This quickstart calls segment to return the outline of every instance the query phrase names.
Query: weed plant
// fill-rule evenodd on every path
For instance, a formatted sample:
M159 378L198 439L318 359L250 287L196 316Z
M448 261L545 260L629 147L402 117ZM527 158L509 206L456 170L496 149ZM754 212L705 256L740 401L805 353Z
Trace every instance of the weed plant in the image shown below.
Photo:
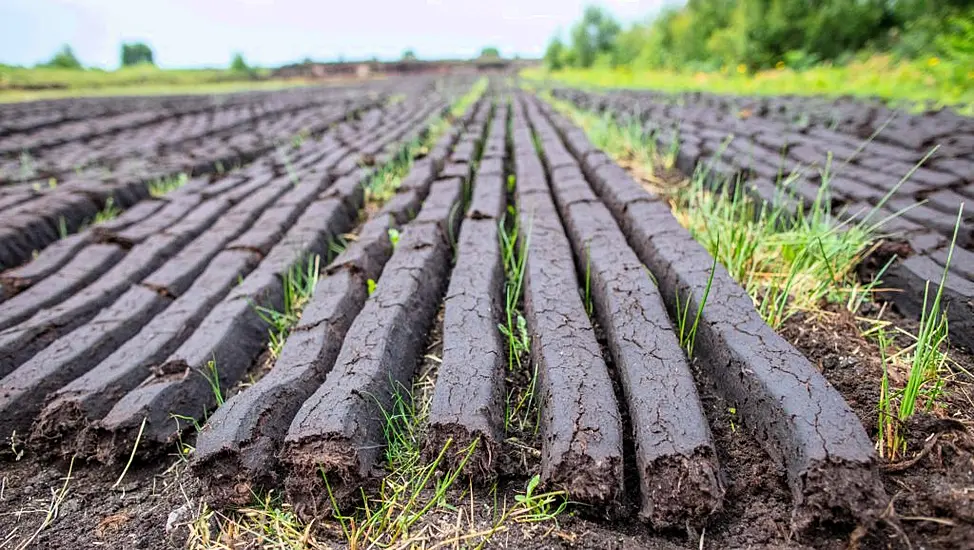
M185 185L188 181L188 177L184 172L177 175L163 178L152 181L148 185L149 192L151 197L156 198L163 196Z
M268 349L272 358L276 359L279 355L290 331L299 320L302 309L311 297L318 282L320 266L320 257L316 253L305 260L292 265L284 276L283 285L284 296L282 309L280 310L254 305L255 309L262 320L270 326Z

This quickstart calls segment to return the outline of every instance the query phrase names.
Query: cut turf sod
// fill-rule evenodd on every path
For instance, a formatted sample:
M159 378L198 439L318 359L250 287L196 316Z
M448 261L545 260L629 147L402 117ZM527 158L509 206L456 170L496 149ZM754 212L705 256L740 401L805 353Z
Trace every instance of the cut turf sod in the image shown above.
M415 163L394 197L386 203L377 215L364 224L357 237L329 266L316 291L270 372L253 386L233 397L211 417L198 439L192 465L208 482L212 501L233 502L248 498L253 489L270 487L281 481L276 454L294 416L302 404L324 380L334 363L345 335L367 298L367 280L377 280L393 250L389 232L412 217L427 194L438 167L443 167L443 158L428 157ZM457 135L448 132L439 142L451 145ZM449 147L435 147L432 155L449 153Z
M860 422L840 395L802 355L764 323L747 295L720 264L712 273L713 258L675 219L666 204L640 187L625 171L608 170L604 157L582 148L571 152L578 157L596 191L610 209L640 260L656 275L660 290L674 317L678 298L693 313L704 302L694 350L705 370L772 457L786 465L793 498L795 528L800 531L825 522L854 523L869 520L887 499L879 480L874 449ZM578 131L548 109L555 126L565 133ZM584 143L578 136L565 143Z
M498 327L503 311L504 272L498 231L506 206L505 182L502 165L490 160L503 161L504 148L482 158L475 178L471 202L457 243L457 257L444 302L442 361L439 365L429 411L429 432L425 442L424 456L432 463L445 447L462 450L473 448L472 454L448 452L443 456L441 467L447 471L455 470L464 462L464 473L480 482L495 477L495 461L499 456L503 422L503 382L506 354ZM507 120L507 108L502 105L495 109L493 123L486 141L499 140L503 143Z
M282 460L291 469L286 481L288 495L303 514L325 514L330 508L324 481L328 480L334 490L346 497L368 478L381 453L383 420L382 411L390 409L392 384L408 382L413 373L426 332L431 324L446 283L451 250L450 236L456 234L461 217L458 212L462 197L463 180L453 178L435 182L421 212L401 236L395 251L384 269L380 284L350 328L332 371L323 384L302 406L291 424L282 453Z
M531 357L537 369L542 441L541 482L566 492L570 499L595 506L589 510L598 515L614 515L623 490L621 418L609 375L591 324L578 293L571 248L550 195L545 173L535 151L522 104L519 100L514 107L512 126L516 171L516 195L520 228L530 235L524 290L525 315L531 336Z
M708 516L720 508L724 492L713 443L691 372L652 276L630 248L608 209L598 201L577 164L568 154L556 132L537 110L529 110L529 118L540 138L545 154L561 158L561 167L552 171L551 182L556 201L572 243L579 271L589 277L596 318L606 333L609 349L619 374L632 425L640 483L641 517L657 528L679 527L688 523L701 525Z
M120 400L96 427L97 457L105 461L116 460L125 453L119 449L132 447L139 431L143 432L142 439L151 444L143 446L145 454L158 454L160 445L175 442L190 422L202 420L204 413L218 404L215 385L222 391L238 382L266 345L267 324L260 316L257 307L280 310L283 300L281 279L294 262L314 254L324 254L328 242L349 229L355 212L362 199L361 175L343 177L323 194L322 200L343 203L331 218L314 220L304 219L306 226L296 225L290 230L301 237L295 242L281 241L241 283L209 313L192 335L158 368L159 374L150 377ZM217 380L208 379L205 370L211 362L215 364ZM142 430L142 418L150 419ZM173 417L184 420L182 424L173 421Z

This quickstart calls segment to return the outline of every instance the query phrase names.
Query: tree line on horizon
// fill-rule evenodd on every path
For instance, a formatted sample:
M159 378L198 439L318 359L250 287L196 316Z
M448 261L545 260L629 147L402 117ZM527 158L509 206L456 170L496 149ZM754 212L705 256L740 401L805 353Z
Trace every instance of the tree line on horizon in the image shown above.
M908 59L935 56L974 62L974 3L970 0L688 0L681 5L666 7L655 17L624 27L602 8L590 4L564 38L558 33L548 44L544 58L548 69L606 67L711 71L727 67L740 67L744 72L774 67L803 69L825 61L843 64L864 53L888 53Z
M139 66L155 66L154 52L151 47L141 41L132 43L123 43L120 48L120 68ZM36 67L84 70L85 68L74 52L70 45L64 44L47 63L39 63ZM255 74L255 68L248 65L242 54L238 52L233 55L229 67L229 71L250 74Z
M120 63L121 68L143 65L155 66L153 49L143 42L121 44ZM70 45L64 44L47 63L39 63L36 67L83 70L84 66L77 57ZM242 53L236 52L233 56L229 65L229 71L237 73L256 74L256 68L247 63ZM492 59L501 57L499 49L492 46L482 48L479 59ZM419 59L413 49L405 49L400 60L407 61L415 61ZM306 58L303 62L308 63L312 62L310 58Z

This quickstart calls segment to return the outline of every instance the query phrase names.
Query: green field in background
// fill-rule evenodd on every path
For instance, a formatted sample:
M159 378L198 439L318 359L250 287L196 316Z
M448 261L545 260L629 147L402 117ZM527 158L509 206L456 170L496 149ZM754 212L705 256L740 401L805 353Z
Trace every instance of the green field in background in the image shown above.
M127 95L157 95L199 93L226 93L238 91L275 89L311 84L303 79L268 79L270 71L266 69L258 69L252 74L243 73L220 69L163 69L146 65L128 67L113 71L94 69L81 70L39 67L33 68L13 67L0 65L0 102L11 102L72 97Z
M743 67L729 68L719 72L687 72L663 70L635 70L624 68L567 69L551 72L541 69L527 69L520 74L530 80L552 79L571 86L590 87L652 89L668 92L701 91L729 94L752 95L803 95L877 97L892 103L920 108L927 107L951 106L968 115L974 115L974 67L948 62L935 57L920 61L894 61L890 56L875 56L843 66L820 65L806 70L798 71L783 67L751 73Z

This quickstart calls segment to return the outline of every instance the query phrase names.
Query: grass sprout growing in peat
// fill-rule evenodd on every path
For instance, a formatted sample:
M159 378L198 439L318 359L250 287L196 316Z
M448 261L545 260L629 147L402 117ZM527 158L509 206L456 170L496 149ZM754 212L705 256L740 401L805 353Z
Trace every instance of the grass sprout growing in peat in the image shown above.
M98 212L96 214L93 221L94 224L102 223L116 218L122 211L115 203L114 197L108 197L103 208Z
M677 292L675 303L679 337L681 345L686 351L688 356L692 358L697 332L704 308L709 297L710 291L712 286L714 274L716 270L719 247L719 239L713 252L713 261L703 295L699 303L691 325L687 325L687 317L690 307L692 299L692 290L689 290L686 299L682 303Z
M270 326L268 348L272 358L277 358L291 329L299 320L302 309L313 294L319 278L320 262L320 256L316 254L291 266L283 279L283 305L281 310L255 305L255 309L262 320Z
M447 506L447 492L454 485L477 446L478 439L463 449L452 450L452 439L448 441L431 462L425 463L422 457L422 444L429 403L419 398L420 392L409 390L400 384L393 383L393 402L389 410L379 407L385 421L383 427L386 444L387 475L383 478L376 495L370 497L363 492L361 502L351 514L344 514L337 504L326 475L324 478L334 510L334 516L338 521L351 548L388 547L395 545L408 535L411 528L433 509ZM461 458L457 466L442 473L438 473L448 452L461 452Z
M503 263L506 275L505 290L505 308L504 312L505 322L498 326L508 343L509 370L514 370L515 366L520 368L522 355L530 350L530 340L525 319L519 305L522 297L527 254L530 243L530 232L522 237L517 220L508 228L506 216L500 221L499 232ZM508 213L516 220L513 209L509 209Z
M505 287L503 321L497 326L508 344L508 372L513 375L525 372L524 358L530 351L530 337L526 320L521 309L521 304L528 249L530 245L530 228L526 234L522 234L517 215L513 207L509 207L507 214L499 221L499 234L505 277ZM505 408L505 433L514 431L525 432L533 426L535 430L538 426L537 418L540 413L534 399L537 382L537 369L529 365L527 374L528 381L525 387L512 386L507 396ZM515 221L510 224L506 223L508 215Z
M870 283L859 282L855 267L876 248L881 224L841 223L833 213L829 196L830 169L827 164L815 201L792 212L787 209L798 174L783 174L777 185L780 199L773 204L759 203L746 193L744 185L718 181L705 166L674 184L674 175L665 171L672 165L678 148L672 146L664 153L656 147L655 137L629 125L621 125L611 116L599 116L582 110L568 102L555 99L548 93L541 95L558 110L584 129L592 142L641 179L656 187L668 200L674 215L696 240L712 251L734 280L743 286L766 322L776 329L799 311L819 312L823 303L839 303L854 313L869 299L879 283L883 270Z
M151 182L148 185L149 192L151 197L156 198L163 196L185 185L188 181L188 176L184 172L174 176L158 179Z
M943 295L963 214L963 204L959 210L945 264L938 287L931 293L931 282L927 281L924 292L922 313L917 335L912 346L902 352L909 369L908 379L904 388L895 391L890 388L888 373L894 359L901 355L889 356L889 341L881 328L878 333L883 371L879 407L879 418L877 447L881 456L894 460L906 452L906 441L900 430L901 425L916 413L920 407L928 411L942 394L946 380L944 375L949 361L949 323Z
M200 373L206 380L214 396L217 406L222 406L224 402L224 398L221 387L219 373L215 359L211 359L201 371Z
M855 313L872 294L881 277L864 284L857 279L855 268L875 247L878 235L872 227L842 223L833 217L827 195L828 181L823 182L816 199L807 209L801 208L793 215L785 210L785 200L772 205L757 203L743 192L743 185L723 186L727 191L712 191L698 172L691 180L690 185L679 190L671 198L674 214L694 238L716 254L718 260L745 289L765 321L775 329L799 311L818 311L823 303L838 303ZM787 192L788 179L780 184L782 192Z

